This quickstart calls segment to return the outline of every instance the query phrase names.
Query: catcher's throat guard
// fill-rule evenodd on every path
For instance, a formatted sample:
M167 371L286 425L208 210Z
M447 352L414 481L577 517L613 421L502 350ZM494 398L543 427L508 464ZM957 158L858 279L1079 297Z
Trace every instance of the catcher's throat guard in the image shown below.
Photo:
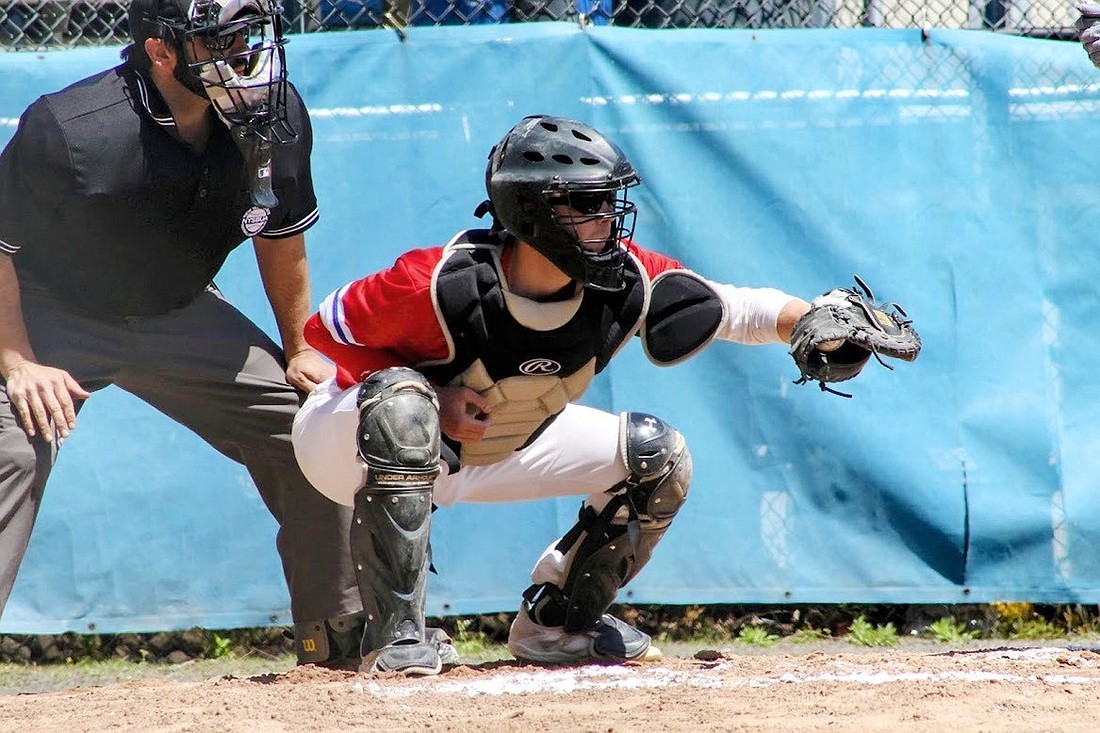
M921 341L905 311L896 303L876 304L873 292L861 278L854 276L856 284L853 289L837 288L824 293L813 300L810 309L796 324L792 332L790 352L801 373L797 385L817 380L821 389L846 397L851 395L829 388L827 384L849 380L858 375L872 356L887 369L893 369L882 357L913 361L919 356Z

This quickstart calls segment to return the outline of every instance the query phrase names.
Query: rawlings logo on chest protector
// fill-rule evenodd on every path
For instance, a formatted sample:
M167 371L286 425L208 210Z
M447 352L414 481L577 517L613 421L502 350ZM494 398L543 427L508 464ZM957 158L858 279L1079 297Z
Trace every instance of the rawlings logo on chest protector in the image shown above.
M546 358L535 358L524 362L519 367L520 373L527 375L551 375L556 374L562 370L562 365L554 360Z

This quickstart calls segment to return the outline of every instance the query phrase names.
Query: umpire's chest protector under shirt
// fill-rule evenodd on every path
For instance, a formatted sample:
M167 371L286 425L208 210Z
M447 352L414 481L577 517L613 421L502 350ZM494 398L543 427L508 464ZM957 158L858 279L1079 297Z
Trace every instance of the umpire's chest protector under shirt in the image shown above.
M208 286L232 249L287 209L285 180L276 213L251 208L244 162L225 125L215 119L206 148L199 153L175 134L171 114L151 83L120 66L37 100L26 112L0 174L4 201L15 209L3 214L3 239L19 247L13 256L21 280L45 287L78 310L104 317L158 315L187 304ZM296 175L298 165L286 165L287 154L276 147L275 167ZM21 181L22 193L12 190L13 167ZM26 160L29 151L35 151L36 166Z

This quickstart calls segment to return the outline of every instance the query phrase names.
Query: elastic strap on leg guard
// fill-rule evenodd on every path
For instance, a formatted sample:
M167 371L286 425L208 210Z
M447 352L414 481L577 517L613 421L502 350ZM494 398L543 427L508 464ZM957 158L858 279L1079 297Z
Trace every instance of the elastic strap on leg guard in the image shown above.
M438 404L430 383L416 371L400 367L377 371L361 385L358 397L360 420L358 439L360 454L368 468L366 485L355 496L355 512L351 530L351 550L367 621L362 643L362 655L394 643L424 643L424 606L428 568L430 564L429 545L432 486L440 470L440 436Z
M691 458L681 435L661 420L641 413L625 413L621 422L620 451L631 476L608 491L614 496L598 514L590 505L582 507L577 523L555 547L567 558L568 573L561 589L549 584L534 585L524 594L536 622L549 626L563 625L568 631L578 631L596 624L612 603L619 589L633 578L650 560L652 552L686 499L692 475Z

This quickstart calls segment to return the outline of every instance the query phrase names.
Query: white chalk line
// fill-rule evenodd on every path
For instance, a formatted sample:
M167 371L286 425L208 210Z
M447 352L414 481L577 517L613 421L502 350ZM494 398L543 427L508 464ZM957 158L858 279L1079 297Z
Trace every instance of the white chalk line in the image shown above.
M719 662L706 670L691 672L676 671L660 666L625 667L591 665L573 668L551 668L536 672L501 670L477 680L447 681L444 677L411 684L396 685L372 681L356 681L352 686L355 691L387 698L401 698L421 694L456 695L469 697L515 695L536 693L565 694L581 691L604 690L629 690L680 687L716 689L758 688L779 685L796 685L820 682L859 685L875 685L912 682L1004 682L1039 683L1050 685L1083 685L1100 683L1100 676L1064 674L1012 674L978 669L937 672L890 672L884 670L812 673L785 672L780 674L739 678L724 678L718 674L733 667L727 662ZM1100 664L1094 657L1088 659L1065 648L1037 648L968 653L959 663L969 665L989 660L1011 660L1023 663L1060 659L1065 664L1098 669Z

